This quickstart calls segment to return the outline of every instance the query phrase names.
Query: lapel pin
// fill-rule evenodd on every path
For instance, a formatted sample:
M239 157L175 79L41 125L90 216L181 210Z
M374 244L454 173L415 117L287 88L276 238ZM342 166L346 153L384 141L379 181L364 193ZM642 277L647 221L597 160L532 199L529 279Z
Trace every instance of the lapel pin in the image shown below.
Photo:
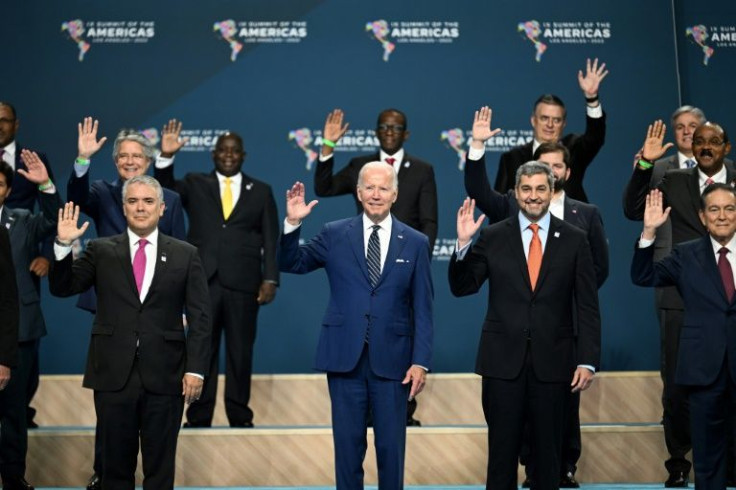
M9 222L5 224L6 229L8 229L9 230L11 226L11 225Z
M254 184L252 183L254 182L250 182L245 186L246 188L246 190L250 191L252 188Z
M558 232L554 232L554 236L555 238L559 238L560 237L560 233Z
M407 161L403 164L404 168L409 168L411 164L411 162Z
M578 213L577 212L577 209L573 209L572 212L574 214Z
M403 239L403 235L397 235L398 240L399 239Z
M161 257L161 261L164 262L166 262L167 259L165 255L162 255Z

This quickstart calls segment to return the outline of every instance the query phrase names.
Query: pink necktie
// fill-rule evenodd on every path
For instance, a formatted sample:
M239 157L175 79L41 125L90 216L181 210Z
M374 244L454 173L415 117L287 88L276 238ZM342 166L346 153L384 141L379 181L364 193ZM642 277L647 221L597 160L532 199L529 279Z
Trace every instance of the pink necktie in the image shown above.
M723 246L719 251L718 266L719 271L723 283L727 298L729 302L733 300L733 295L736 290L736 286L734 284L734 279L732 269L730 263L726 257L726 255L729 251L729 249Z
M388 164L392 166L396 160L395 158L391 157L387 157L385 160L387 164Z
M715 183L711 178L707 178L705 182L705 185L706 187Z
M138 242L138 248L136 251L133 261L133 271L135 280L139 295L140 294L145 273L146 263L145 247L149 242L145 239L140 239Z

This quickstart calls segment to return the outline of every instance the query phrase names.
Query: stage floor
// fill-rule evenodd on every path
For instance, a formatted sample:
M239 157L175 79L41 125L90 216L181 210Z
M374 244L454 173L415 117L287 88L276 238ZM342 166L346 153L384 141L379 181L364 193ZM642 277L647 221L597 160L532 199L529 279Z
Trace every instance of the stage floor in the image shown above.
M606 484L581 484L581 490L644 490L659 489L663 488L663 483L649 484L604 483ZM288 487L280 486L278 487L175 487L179 490L290 490L294 489L307 490L331 490L336 487L313 486L303 487ZM404 490L484 490L484 487L472 485L470 486L406 486ZM44 488L37 488L37 490L77 490L79 487L46 487ZM377 490L377 486L366 486L365 490ZM688 488L695 488L692 484Z

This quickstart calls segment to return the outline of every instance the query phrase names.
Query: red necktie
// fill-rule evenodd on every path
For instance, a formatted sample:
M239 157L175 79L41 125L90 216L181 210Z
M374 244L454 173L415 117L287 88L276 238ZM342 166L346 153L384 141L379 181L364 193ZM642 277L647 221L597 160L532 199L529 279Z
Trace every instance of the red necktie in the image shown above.
M392 166L396 160L395 158L391 157L387 157L385 160L386 163Z
M133 260L133 271L138 293L140 294L145 273L146 264L145 245L149 242L145 239L140 239L138 242L138 247Z
M719 251L718 266L719 271L723 283L727 298L729 302L733 300L734 292L736 291L736 287L734 284L734 280L732 268L729 261L726 257L726 255L729 251L726 247L722 247Z
M705 182L705 187L706 187L715 183L711 178L707 178Z
M530 243L528 255L528 269L532 290L535 289L541 267L542 257L542 245L538 234L539 224L530 224L529 227L533 232L533 236Z

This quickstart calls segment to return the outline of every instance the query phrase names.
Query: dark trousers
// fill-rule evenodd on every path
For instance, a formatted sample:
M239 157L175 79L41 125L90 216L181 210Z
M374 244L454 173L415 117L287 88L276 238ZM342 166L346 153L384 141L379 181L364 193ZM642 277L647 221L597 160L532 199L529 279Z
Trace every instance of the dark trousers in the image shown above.
M94 400L98 421L97 428L101 447L102 467L102 487L106 490L133 490L135 486L135 473L140 442L144 478L143 483L143 490L165 490L174 488L175 462L177 439L182 417L184 401L182 395L167 395L151 393L144 388L138 368L138 362L135 362L125 386L118 392L94 391Z
M27 422L30 427L33 422L37 410L30 405L39 387L40 373L39 351L40 343L40 339L32 342L34 345L34 351L32 355L31 365L26 387L27 413Z
M219 368L219 355L221 336L224 330L226 359L225 366L225 409L230 426L238 426L253 422L253 413L249 406L253 357L253 348L256 336L256 327L258 310L257 295L234 290L223 287L216 276L209 283L212 312L212 350L210 367L204 382L203 393L199 400L191 404L186 412L187 420L192 426L211 426L215 406Z
M707 387L688 387L690 406L692 442L696 485L697 490L722 490L726 488L728 468L728 452L733 457L733 449L729 450L729 440L733 440L734 436L733 414L736 413L736 384L731 377L728 365L728 360L725 360L716 381Z
M482 383L482 399L485 418L488 425L488 445L487 490L517 490L517 468L524 425L528 421L530 428L530 442L535 462L531 476L533 489L547 490L559 488L560 458L562 434L568 395L570 390L569 383L545 383L540 381L535 374L531 358L528 353L520 375L512 380L484 377Z
M382 490L402 490L403 486L406 434L406 421L408 390L408 385L402 385L400 380L394 380L380 377L374 374L370 365L368 343L366 345L357 366L349 373L328 373L327 378L331 402L337 490L362 490L364 475L362 464L367 450L366 428L366 419L369 409L373 412L374 437L378 474L378 487Z
M11 370L11 378L4 390L0 391L0 475L2 479L24 477L26 468L27 438L26 397L26 389L29 376L32 369L34 354L37 350L37 340L25 342L20 342L18 346L18 366Z

